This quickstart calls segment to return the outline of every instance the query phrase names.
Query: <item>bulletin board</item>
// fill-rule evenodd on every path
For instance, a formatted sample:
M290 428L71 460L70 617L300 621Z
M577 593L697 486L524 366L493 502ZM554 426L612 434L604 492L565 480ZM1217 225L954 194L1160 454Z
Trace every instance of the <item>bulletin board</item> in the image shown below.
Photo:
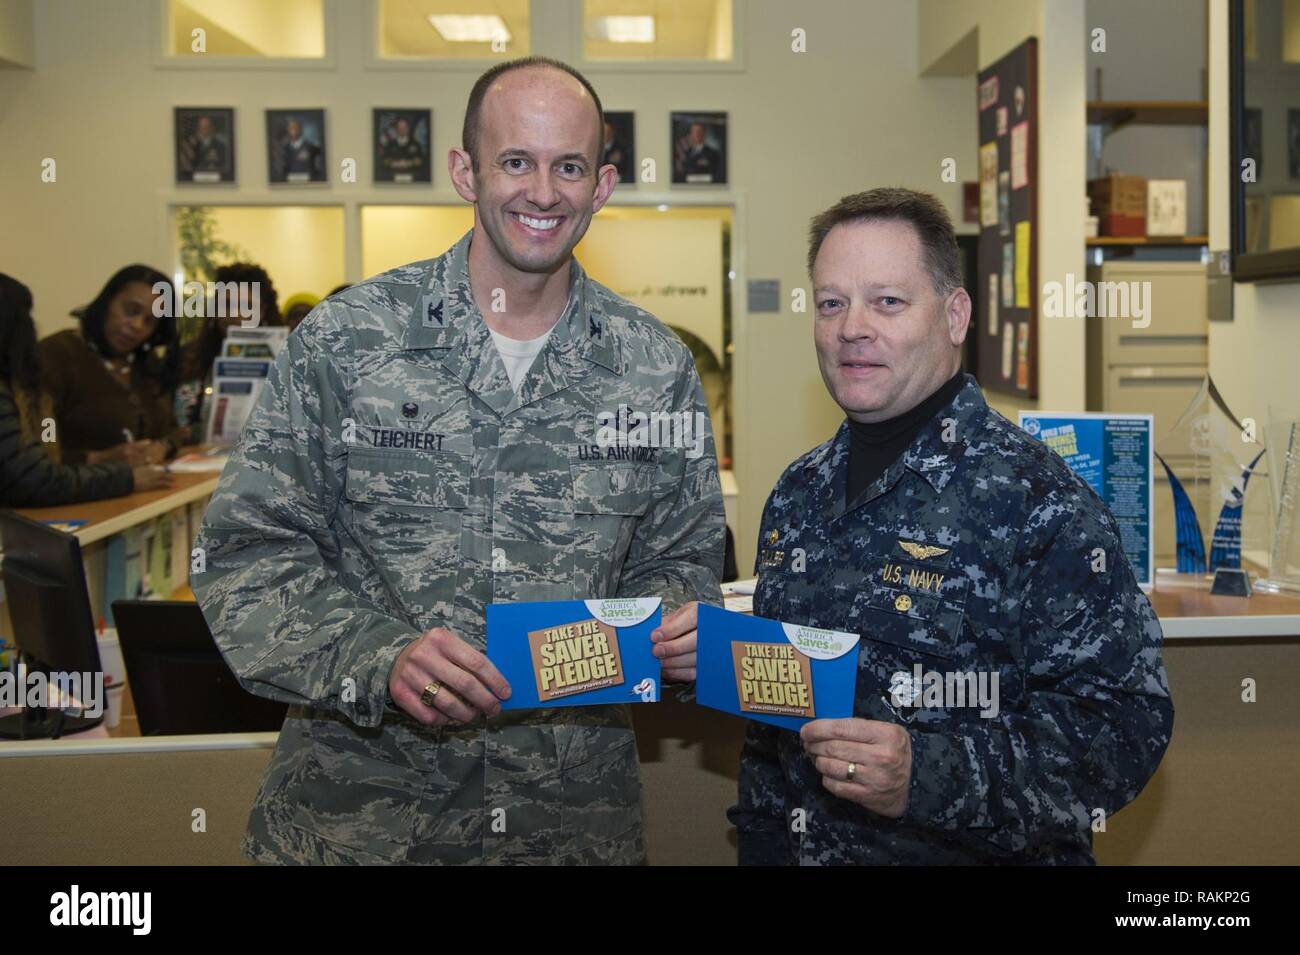
M977 91L979 142L980 231L978 276L983 292L976 333L980 384L995 390L1029 398L1038 397L1038 323L1037 189L1037 40L1033 37L978 74Z

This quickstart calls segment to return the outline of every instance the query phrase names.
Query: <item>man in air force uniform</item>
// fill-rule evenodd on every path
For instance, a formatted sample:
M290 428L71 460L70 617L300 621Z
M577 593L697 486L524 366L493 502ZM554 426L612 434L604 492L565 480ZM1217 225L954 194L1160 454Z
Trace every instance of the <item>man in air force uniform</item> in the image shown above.
M250 819L244 851L260 861L462 863L635 863L643 858L638 765L628 707L620 705L501 712L510 687L485 656L485 608L490 602L658 596L667 609L720 601L723 513L712 437L700 432L685 446L627 447L600 440L598 417L621 407L695 417L706 405L687 348L657 320L584 275L570 252L614 187L615 169L599 165L601 107L588 83L559 63L527 59L496 67L478 81L467 108L465 146L448 160L459 192L475 205L475 229L441 257L392 270L331 297L315 309L283 349L208 510L199 544L207 565L193 585L225 657L248 690L293 703ZM694 637L676 613L657 634L665 681L694 680Z

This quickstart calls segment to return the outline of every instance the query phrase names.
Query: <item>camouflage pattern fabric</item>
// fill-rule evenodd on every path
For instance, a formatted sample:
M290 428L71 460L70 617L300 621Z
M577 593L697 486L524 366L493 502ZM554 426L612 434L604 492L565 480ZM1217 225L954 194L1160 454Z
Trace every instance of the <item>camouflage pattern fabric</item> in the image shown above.
M1162 630L1121 549L1118 526L1100 499L1057 455L990 409L970 376L954 400L923 428L911 447L848 508L844 499L849 426L787 468L766 504L759 543L756 615L861 634L854 716L907 725L913 756L909 803L902 819L889 819L829 793L795 733L756 723L748 727L739 783L739 804L728 813L738 828L742 864L833 864L1092 863L1091 823L1131 802L1155 771L1171 736L1173 712L1161 656ZM997 716L982 717L978 706L907 705L907 676L915 689L915 664L930 672L998 674Z
M724 517L712 435L699 448L598 446L597 414L625 405L640 411L708 413L688 349L656 319L589 279L573 261L570 303L516 393L471 295L467 261L471 232L443 256L381 274L319 304L283 348L210 503L198 542L207 568L193 576L193 588L227 663L248 691L292 704L250 819L244 851L257 860L326 863L635 863L642 859L639 765L626 706L579 707L506 713L467 725L427 729L387 702L387 678L398 652L425 630L446 625L481 651L485 645L485 608L490 602L661 596L666 610L695 599L719 603Z

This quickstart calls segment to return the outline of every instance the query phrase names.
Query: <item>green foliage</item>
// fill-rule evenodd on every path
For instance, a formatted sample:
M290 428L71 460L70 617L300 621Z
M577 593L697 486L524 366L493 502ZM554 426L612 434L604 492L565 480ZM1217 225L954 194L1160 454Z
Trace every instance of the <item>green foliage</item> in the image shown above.
M217 266L249 257L244 250L219 238L212 210L206 207L180 207L176 213L177 228L184 281L212 282Z

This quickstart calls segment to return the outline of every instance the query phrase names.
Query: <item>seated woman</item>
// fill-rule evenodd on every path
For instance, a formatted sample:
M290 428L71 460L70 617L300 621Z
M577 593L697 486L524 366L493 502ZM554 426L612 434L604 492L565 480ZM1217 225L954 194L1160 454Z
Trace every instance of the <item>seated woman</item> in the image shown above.
M80 329L54 333L39 344L45 390L52 398L64 460L70 463L124 461L133 466L160 463L174 455L180 442L172 406L180 351L176 344L176 323L169 307L163 317L154 315L155 286L170 283L164 274L141 264L119 269L90 304L73 312L80 320ZM168 288L169 304L176 299Z
M0 506L15 507L53 506L125 495L134 491L155 489L171 482L161 467L132 467L124 461L94 465L61 465L57 441L41 439L57 437L57 428L46 428L51 419L51 400L41 392L35 325L31 313L33 300L29 288L11 277L0 273Z

